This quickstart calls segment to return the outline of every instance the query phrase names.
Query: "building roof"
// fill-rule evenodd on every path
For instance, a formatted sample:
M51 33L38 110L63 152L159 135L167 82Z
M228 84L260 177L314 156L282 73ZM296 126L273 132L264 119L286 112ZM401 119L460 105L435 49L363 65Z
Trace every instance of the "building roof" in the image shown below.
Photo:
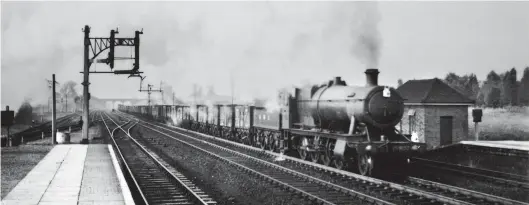
M415 80L411 80L398 87L397 90L402 96L405 100L404 103L423 103L464 104L472 104L475 102L437 78L433 79Z

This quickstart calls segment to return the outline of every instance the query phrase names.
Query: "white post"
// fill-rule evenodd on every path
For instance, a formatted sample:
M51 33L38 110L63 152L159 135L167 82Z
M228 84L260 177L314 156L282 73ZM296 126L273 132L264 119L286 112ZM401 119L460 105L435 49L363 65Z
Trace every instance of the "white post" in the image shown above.
M478 141L479 141L479 123L477 122L475 122L475 127L474 125L475 131L475 140Z

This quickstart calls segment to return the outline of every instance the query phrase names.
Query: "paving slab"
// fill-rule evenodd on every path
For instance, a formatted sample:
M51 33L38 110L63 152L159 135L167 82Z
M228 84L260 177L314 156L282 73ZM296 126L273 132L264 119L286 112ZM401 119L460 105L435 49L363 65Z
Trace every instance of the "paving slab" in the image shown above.
M68 204L113 204L134 204L126 183L120 170L111 146L102 144L92 144L88 145L57 145L20 181L2 201L2 205L21 204L25 205Z

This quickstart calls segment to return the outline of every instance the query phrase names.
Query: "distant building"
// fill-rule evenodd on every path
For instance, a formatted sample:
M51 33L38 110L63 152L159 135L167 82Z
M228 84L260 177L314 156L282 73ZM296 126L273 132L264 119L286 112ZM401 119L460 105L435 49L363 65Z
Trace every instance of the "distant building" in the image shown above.
M397 89L405 100L404 102L405 106L404 115L401 123L396 127L404 134L411 134L416 131L420 142L426 142L429 148L433 148L454 143L468 139L468 107L474 104L474 102L437 78L432 79L420 80L409 80Z

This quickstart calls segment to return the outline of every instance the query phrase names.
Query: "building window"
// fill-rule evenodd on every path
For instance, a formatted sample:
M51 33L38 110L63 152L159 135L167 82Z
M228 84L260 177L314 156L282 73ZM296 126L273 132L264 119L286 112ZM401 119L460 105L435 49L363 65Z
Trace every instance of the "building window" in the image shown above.
M409 123L409 134L413 134L411 133L416 132L416 124L415 111L414 109L410 109L408 112L409 121L408 125Z

